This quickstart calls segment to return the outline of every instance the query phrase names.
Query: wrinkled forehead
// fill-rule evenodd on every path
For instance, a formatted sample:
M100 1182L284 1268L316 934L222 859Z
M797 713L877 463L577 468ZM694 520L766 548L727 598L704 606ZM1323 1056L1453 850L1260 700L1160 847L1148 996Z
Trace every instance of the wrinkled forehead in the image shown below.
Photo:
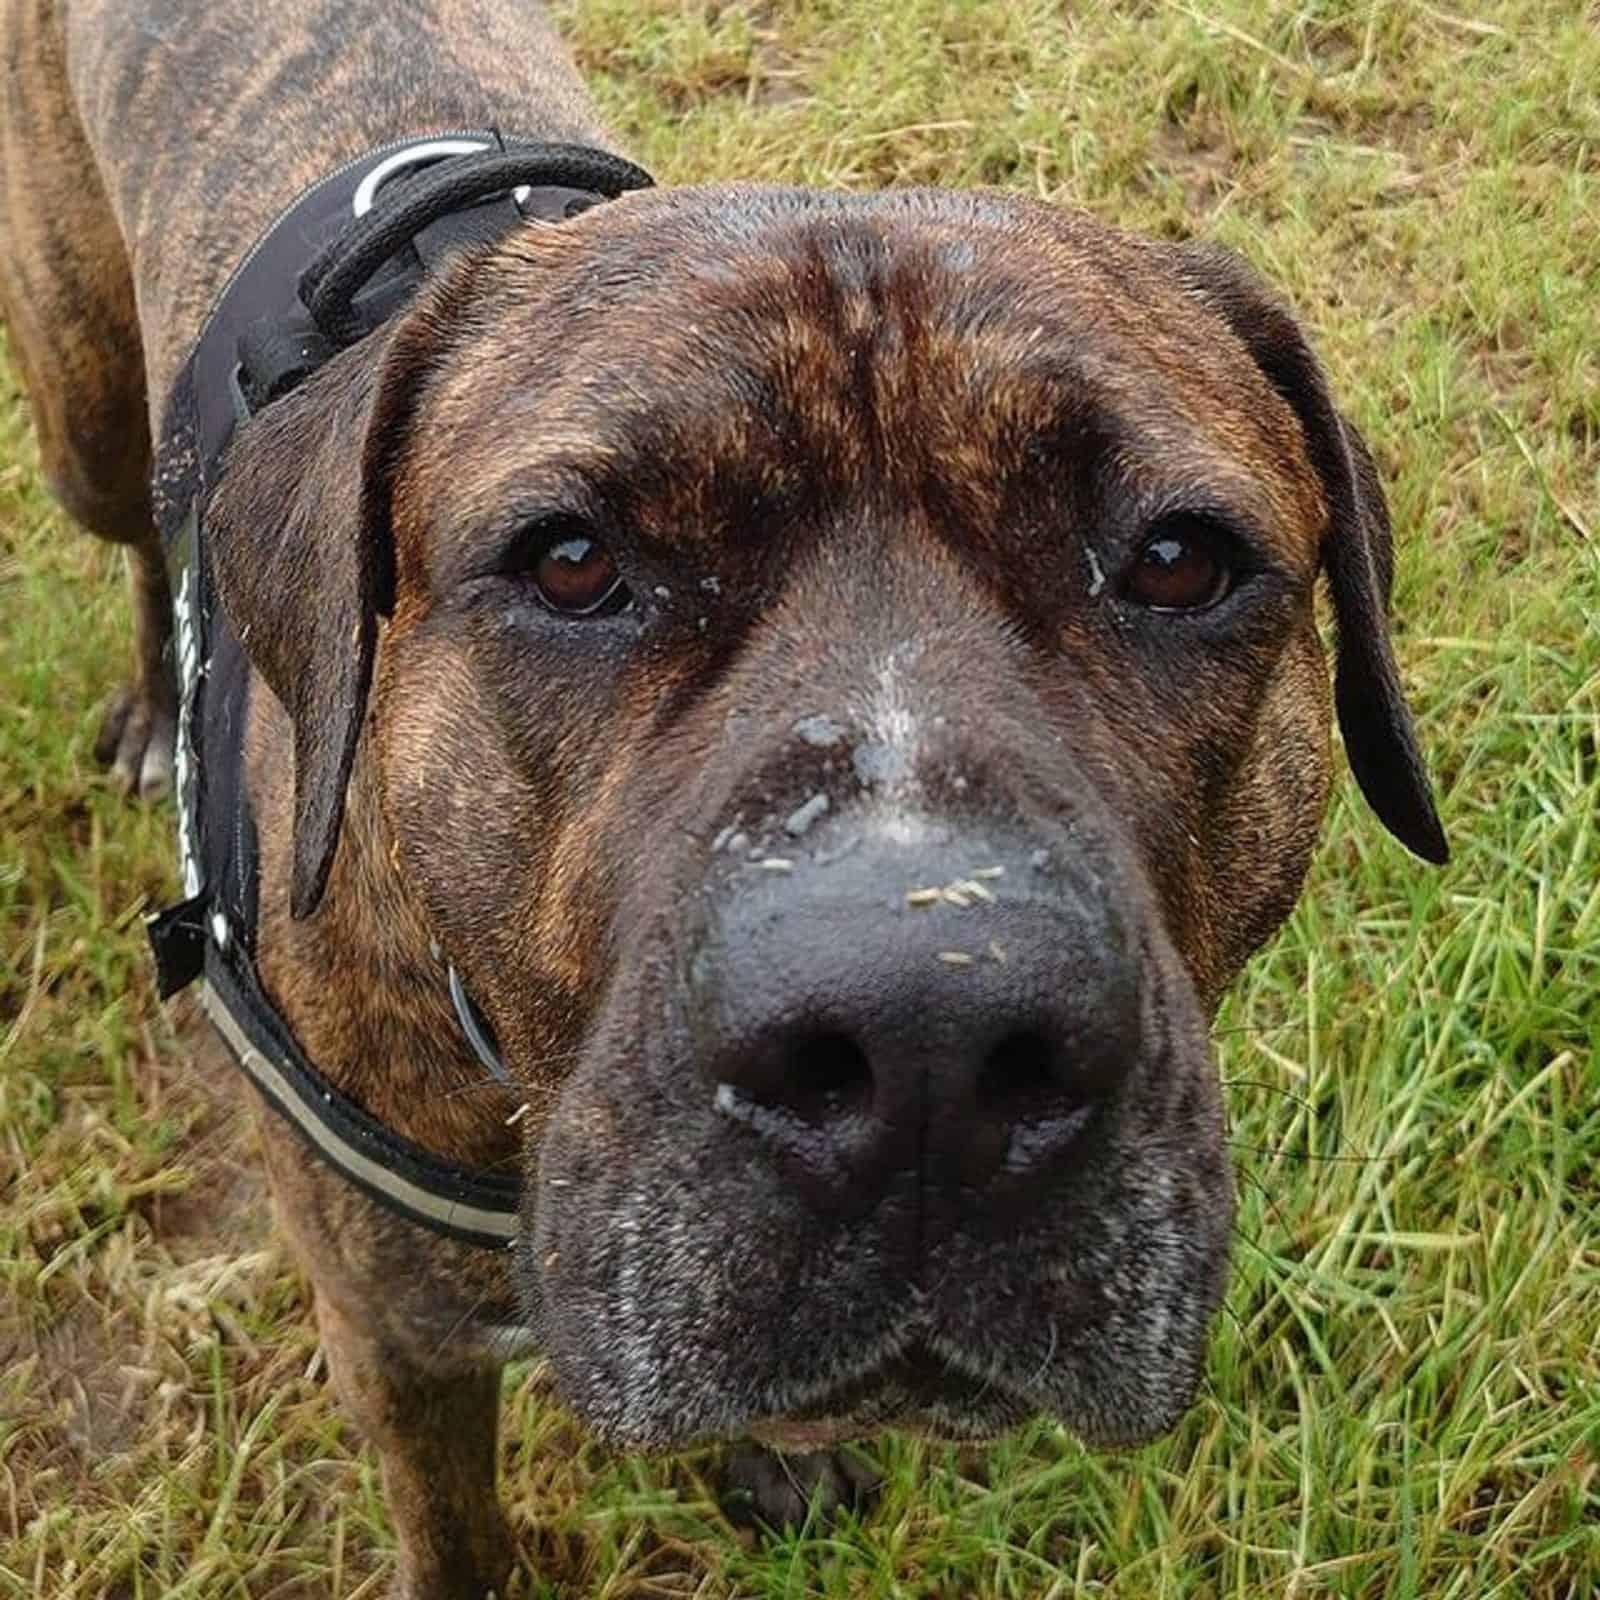
M1184 289L1157 246L1082 216L1007 197L920 191L857 197L784 190L716 188L645 192L591 211L567 226L523 229L474 269L469 312L429 385L424 441L487 497L571 490L625 499L644 522L655 504L674 528L697 527L719 507L781 504L797 493L879 494L890 504L956 487L969 496L1042 466L1203 484L1268 526L1314 528L1321 502L1294 417L1229 330Z

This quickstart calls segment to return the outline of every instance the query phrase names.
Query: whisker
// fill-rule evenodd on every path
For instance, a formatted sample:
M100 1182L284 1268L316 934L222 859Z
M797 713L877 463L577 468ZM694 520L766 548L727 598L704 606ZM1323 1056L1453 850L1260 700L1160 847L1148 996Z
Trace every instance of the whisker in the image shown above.
M492 1088L505 1093L511 1092L504 1080L486 1075L485 1076L440 1092L433 1097L441 1102L451 1100L467 1095L484 1092Z
M1241 1178L1247 1180L1264 1199L1277 1225L1287 1232L1289 1225L1287 1219L1266 1183L1256 1174L1247 1167L1240 1166L1236 1169Z
M496 1088L505 1091L509 1088L506 1080L489 1073L439 1093L436 1099L447 1100ZM537 1058L529 1064L530 1070L536 1070L577 1060L583 1053L580 1048L569 1051L554 1053Z
M1237 1152L1246 1152L1269 1157L1275 1160L1283 1159L1334 1164L1349 1164L1353 1165L1386 1163L1393 1160L1391 1156L1364 1154L1325 1154L1303 1151L1292 1151L1284 1147L1245 1144L1230 1140L1229 1147Z
M446 1348L451 1345L464 1328L474 1319L487 1303L490 1297L490 1289L485 1286L473 1302L449 1328L434 1348L433 1355L437 1357L445 1352Z
M1220 1080L1224 1088L1253 1088L1275 1093L1308 1111L1315 1112L1314 1103L1308 1099L1271 1081L1249 1078L1224 1078Z
M1059 1332L1056 1319L1051 1316L1049 1325L1050 1335L1049 1346L1037 1370L1029 1381L1029 1388L1035 1387L1041 1383L1048 1371L1057 1349L1059 1340Z
M1233 1236L1238 1240L1261 1254L1266 1255L1271 1255L1262 1244L1259 1235L1248 1232L1237 1223L1233 1223L1231 1230Z

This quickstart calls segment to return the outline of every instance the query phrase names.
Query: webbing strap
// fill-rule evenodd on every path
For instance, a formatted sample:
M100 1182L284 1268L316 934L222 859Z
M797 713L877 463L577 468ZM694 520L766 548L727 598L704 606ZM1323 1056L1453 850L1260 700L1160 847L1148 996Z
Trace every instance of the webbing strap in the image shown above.
M394 1213L464 1243L504 1249L516 1235L518 1174L469 1169L443 1159L387 1128L315 1069L262 989L254 964L258 854L239 752L250 678L244 653L210 584L202 511L235 428L294 388L344 344L363 337L399 308L454 249L496 238L528 220L559 223L584 208L651 182L642 170L608 153L571 146L511 143L493 131L431 134L384 145L319 180L278 217L240 264L216 303L171 391L152 485L175 595L180 700L177 798L185 899L146 921L163 998L202 975L201 1004L256 1089L326 1163ZM452 995L469 1040L488 1068L507 1082L485 1025L450 969Z

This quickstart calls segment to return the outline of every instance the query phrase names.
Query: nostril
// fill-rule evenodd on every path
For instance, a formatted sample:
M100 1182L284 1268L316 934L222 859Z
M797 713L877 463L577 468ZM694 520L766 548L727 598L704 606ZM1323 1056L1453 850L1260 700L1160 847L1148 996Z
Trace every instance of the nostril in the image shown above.
M867 1050L848 1032L790 1020L725 1055L713 1068L715 1113L741 1126L761 1141L781 1172L819 1211L831 1215L860 1214L877 1202L882 1188L874 1172L903 1170L914 1163L914 1152L898 1149L891 1129L873 1114L876 1086Z
M1059 1067L1056 1049L1046 1036L1033 1028L1011 1031L991 1047L981 1066L976 1088L979 1113L1005 1124L1069 1115L1086 1104L1088 1096L1078 1091Z
M776 1100L806 1121L821 1124L866 1111L872 1099L872 1075L866 1052L848 1035L835 1030L803 1033L787 1043Z

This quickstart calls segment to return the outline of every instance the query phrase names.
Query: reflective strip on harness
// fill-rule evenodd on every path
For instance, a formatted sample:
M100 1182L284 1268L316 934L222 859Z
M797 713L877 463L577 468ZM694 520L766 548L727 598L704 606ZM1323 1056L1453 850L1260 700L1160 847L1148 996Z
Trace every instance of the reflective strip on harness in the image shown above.
M210 960L199 993L200 1004L222 1036L238 1064L273 1107L313 1146L322 1159L392 1212L470 1245L509 1247L517 1229L515 1180L466 1172L403 1143L341 1095L306 1090L304 1068L283 1057L275 1061L253 1043L238 1020L237 998L226 993L230 978ZM499 1198L482 1192L491 1188L502 1189Z

